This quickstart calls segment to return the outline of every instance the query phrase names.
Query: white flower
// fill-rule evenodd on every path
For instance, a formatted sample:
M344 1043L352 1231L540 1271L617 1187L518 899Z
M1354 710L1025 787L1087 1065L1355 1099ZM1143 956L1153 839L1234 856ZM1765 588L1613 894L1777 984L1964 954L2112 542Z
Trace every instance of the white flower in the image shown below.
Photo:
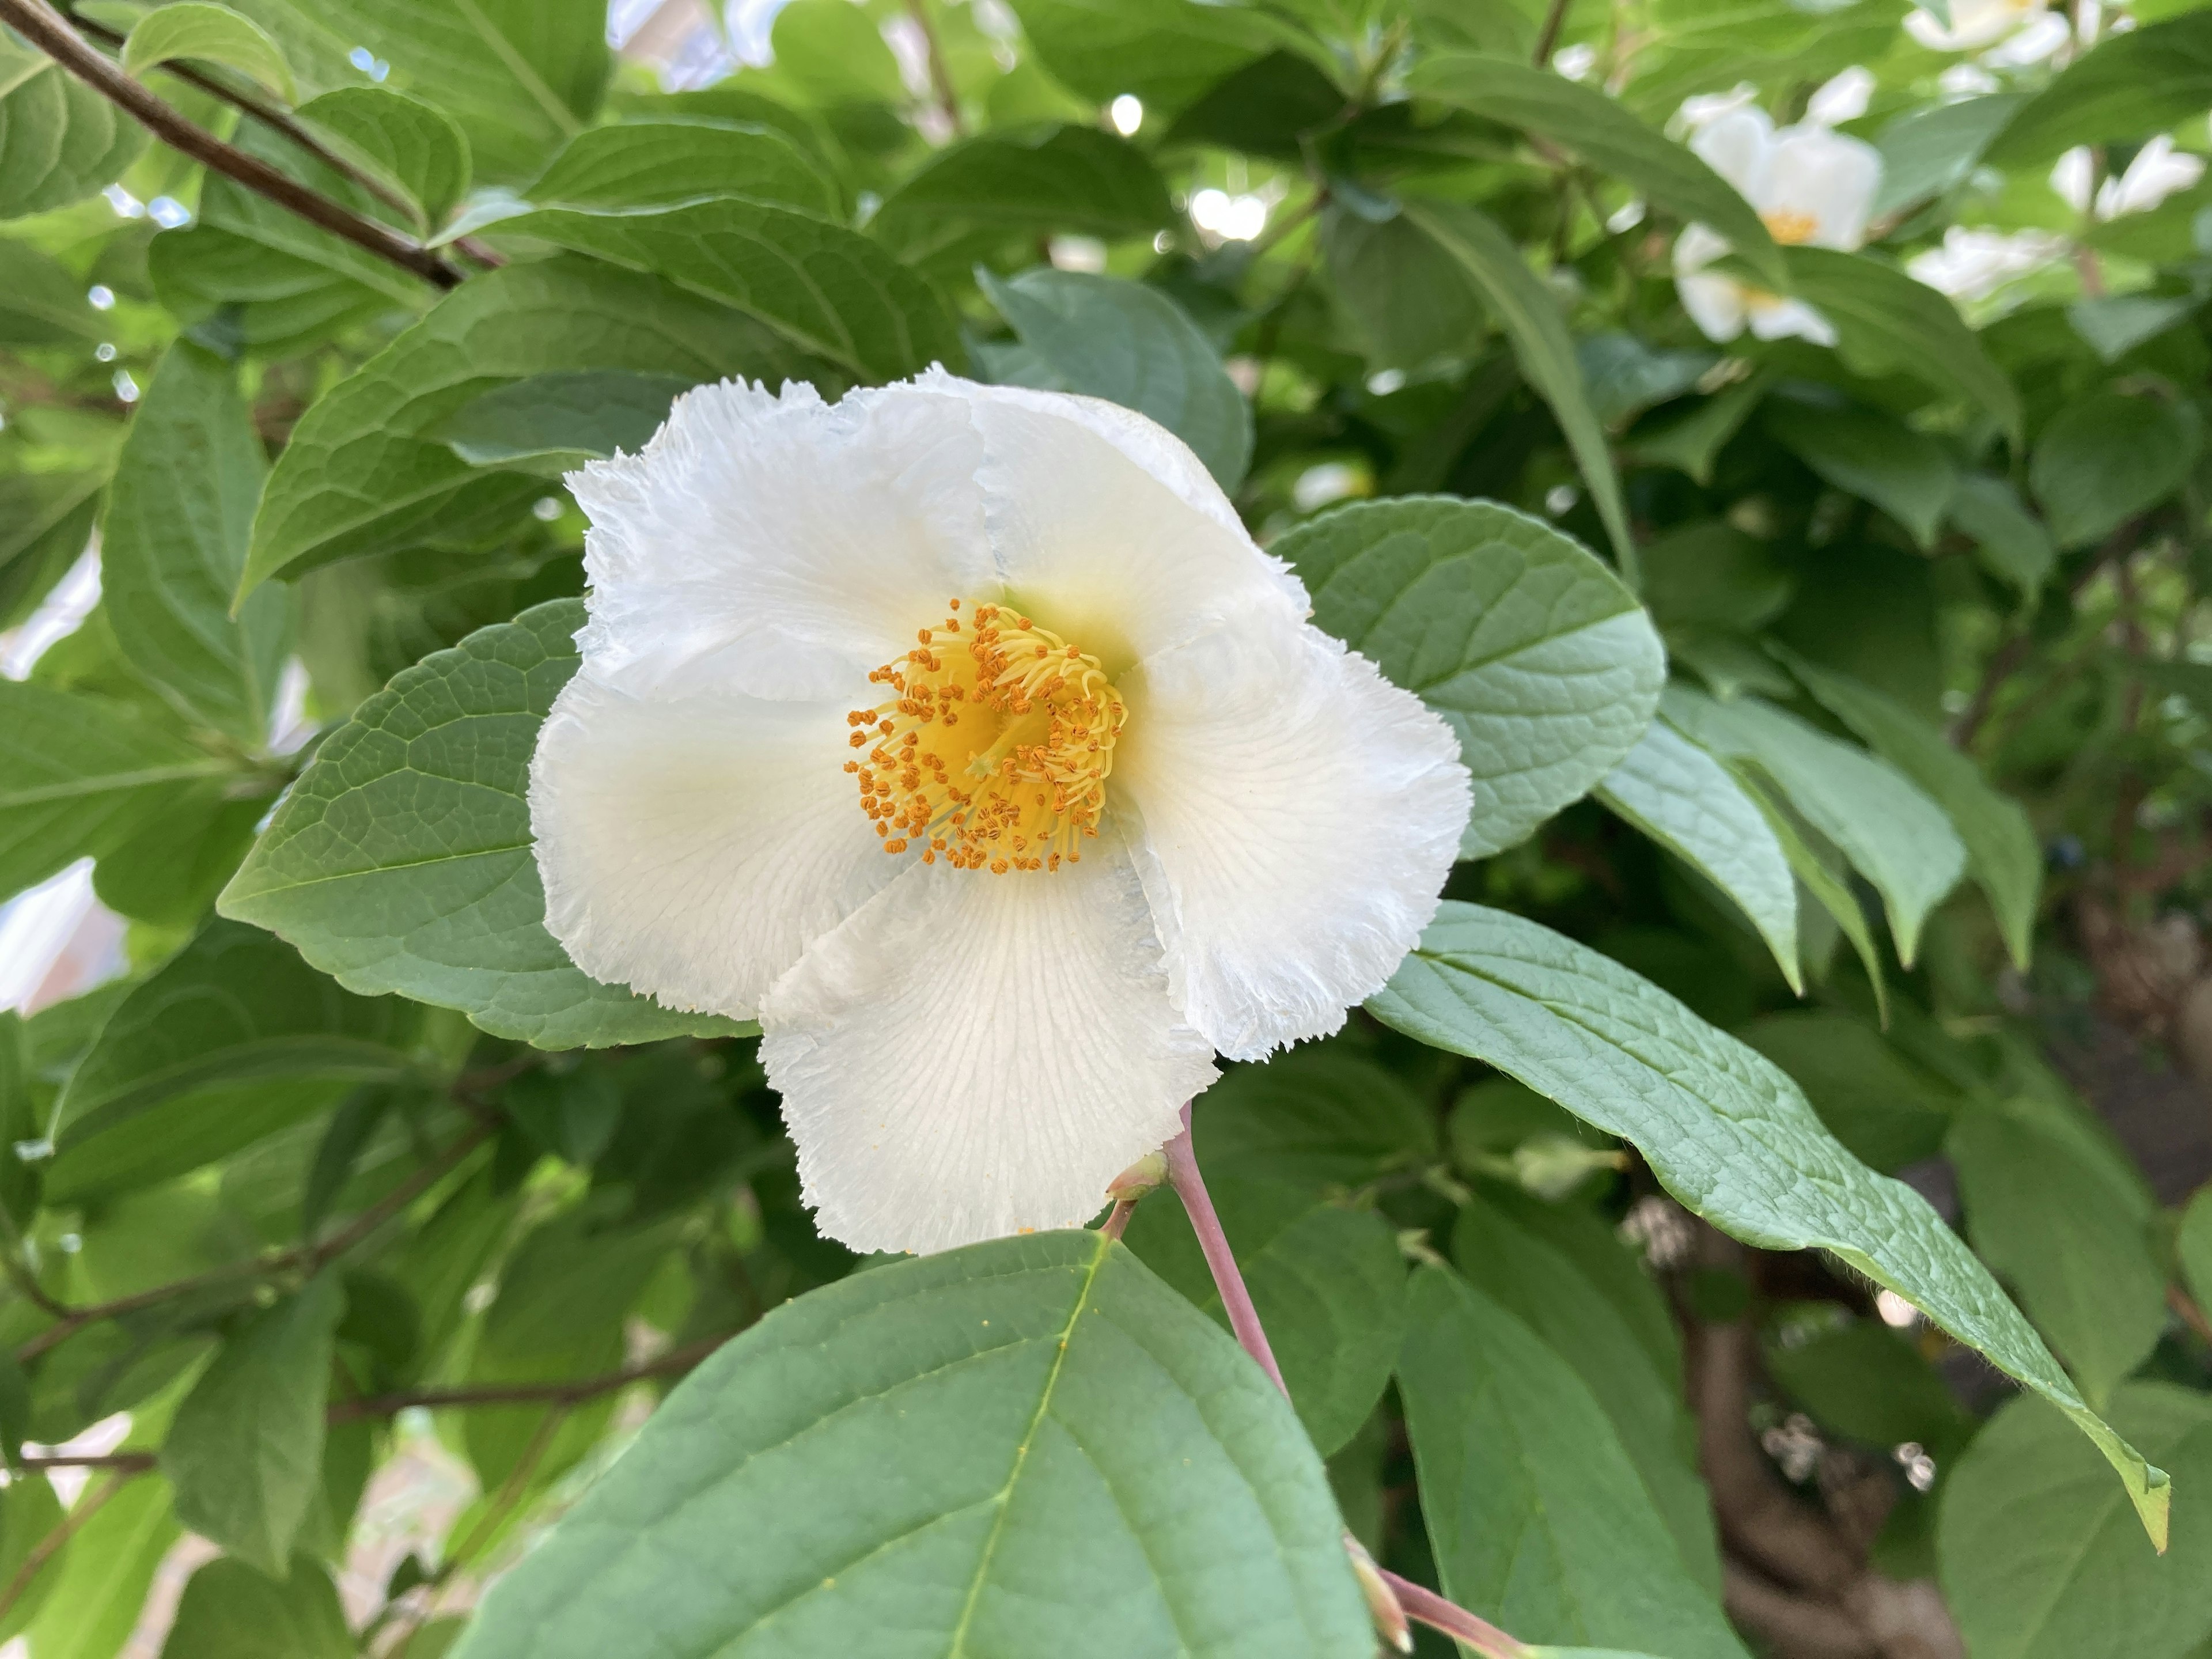
M1751 203L1778 242L1853 251L1862 244L1882 173L1879 155L1871 146L1811 122L1778 131L1763 111L1738 109L1709 124L1692 142L1692 149ZM1722 343L1738 337L1747 326L1761 340L1796 335L1823 345L1835 343L1834 329L1814 307L1705 269L1730 247L1726 240L1706 226L1692 223L1677 239L1674 254L1677 286L1686 309L1708 337Z
M2065 238L2033 228L2009 234L1990 229L1952 226L1946 230L1943 246L1913 257L1906 269L1917 280L1955 299L1984 299L2008 283L2064 256L2068 245Z
M1990 46L2045 15L2045 0L1951 0L1949 9L1952 21L1948 28L1928 12L1916 7L1905 19L1905 27L1916 41L1932 50L1954 52L1972 51Z
M1743 81L1726 93L1693 95L1685 100L1666 127L1669 136L1680 137L1685 134L1700 131L1722 118L1754 105L1759 94L1754 84Z
M763 1059L798 1147L803 1189L823 1231L860 1249L927 1250L1088 1218L1115 1176L1176 1132L1180 1106L1215 1077L1214 1051L1245 1059L1328 1031L1384 982L1433 913L1469 807L1469 781L1442 720L1306 622L1308 596L1286 568L1259 550L1192 453L1143 416L1090 398L975 384L935 372L826 405L810 386L708 386L685 395L641 454L592 465L569 481L591 523L582 664L546 720L532 767L531 807L550 927L585 972L680 1007L760 1019Z
M2193 187L2203 176L2206 164L2203 156L2177 150L2170 135L2159 135L2143 144L2121 175L2106 179L2094 193L2095 217L2102 221L2154 209L2173 194ZM2077 148L2063 153L2050 174L2052 188L2078 212L2087 211L2095 164L2087 149Z
M1830 127L1865 115L1877 85L1875 76L1863 66L1852 65L1838 73L1810 95L1805 116L1808 123Z

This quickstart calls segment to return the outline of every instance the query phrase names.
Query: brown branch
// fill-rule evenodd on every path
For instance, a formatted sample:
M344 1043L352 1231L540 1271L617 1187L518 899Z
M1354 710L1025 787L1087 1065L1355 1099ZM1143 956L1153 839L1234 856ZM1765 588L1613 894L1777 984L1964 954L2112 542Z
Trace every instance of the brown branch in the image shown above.
M956 88L936 31L928 18L924 0L906 0L905 10L920 32L925 43L927 70L933 87L946 117L952 134L957 138L967 136Z
M462 276L436 252L300 185L270 165L211 136L111 62L74 31L46 0L0 0L0 21L15 29L64 69L131 115L165 143L324 229L443 289L459 286Z
M1547 66L1557 46L1571 0L1552 0L1535 44L1532 62L1535 67L1541 68Z
M641 1382L688 1372L736 1335L732 1331L699 1340L641 1364L582 1378L552 1382L454 1386L393 1393L333 1402L327 1420L333 1425L360 1419L387 1418L415 1407L433 1409L509 1405L543 1404L569 1407Z
M106 1469L129 1474L143 1473L155 1467L156 1457L150 1450L94 1454L54 1453L51 1454L25 1453L19 1461L21 1468L31 1470L60 1468Z
M36 1334L15 1351L18 1362L27 1364L88 1325L115 1318L236 1279L264 1276L302 1268L310 1274L377 1231L464 1159L493 1133L493 1126L480 1121L459 1136L449 1148L356 1218L347 1226L321 1242L233 1263L104 1303L70 1309L52 1325ZM0 0L3 8L12 0Z
M98 1492L87 1494L70 1510L60 1524L33 1547L0 1595L0 1620L13 1610L39 1572L82 1527L121 1490L137 1471L116 1473Z

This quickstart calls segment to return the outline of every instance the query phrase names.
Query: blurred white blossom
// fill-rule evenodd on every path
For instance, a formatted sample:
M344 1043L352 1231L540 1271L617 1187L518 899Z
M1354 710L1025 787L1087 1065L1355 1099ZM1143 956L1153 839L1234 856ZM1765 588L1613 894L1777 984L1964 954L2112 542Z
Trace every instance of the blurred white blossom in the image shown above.
M2193 187L2203 176L2206 163L2202 156L2176 149L2171 136L2160 135L2143 145L2122 174L2106 179L2094 189L2094 216L2100 221L2154 209L2172 195ZM2078 213L2090 211L2095 167L2090 150L2078 147L2063 155L2049 175L2052 189Z
M1917 280L1955 299L1975 300L1984 298L2005 284L2064 256L2068 245L2064 238L2046 231L2031 228L2008 234L1988 228L1953 226L1947 230L1942 246L1917 255L1908 263L1908 270Z
M1951 23L1947 27L1928 12L1916 7L1905 19L1905 27L1915 40L1933 50L1946 52L1970 52L1994 45L2048 16L2043 0L1950 0Z
M1856 119L1866 112L1877 84L1875 76L1862 65L1852 65L1838 73L1813 94L1808 104L1807 121L1831 126Z

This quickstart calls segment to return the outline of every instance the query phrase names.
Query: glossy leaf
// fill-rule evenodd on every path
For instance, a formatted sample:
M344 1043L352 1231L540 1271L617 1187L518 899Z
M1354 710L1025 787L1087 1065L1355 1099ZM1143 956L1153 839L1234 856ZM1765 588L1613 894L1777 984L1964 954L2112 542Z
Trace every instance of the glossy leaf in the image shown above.
M1106 398L1151 416L1184 441L1225 489L1241 482L1252 452L1251 412L1212 346L1171 299L1154 289L1115 277L1041 267L1006 280L979 270L978 281L1026 348L1033 372L1023 382Z
M1387 678L1421 696L1456 730L1474 785L1474 805L1462 842L1462 857L1484 857L1519 842L1547 817L1598 784L1632 749L1648 726L1664 676L1664 655L1649 620L1616 576L1579 544L1546 524L1498 504L1419 496L1345 507L1300 526L1273 545L1314 595L1316 624L1374 660Z
M199 0L174 0L145 15L132 27L122 50L121 63L125 73L142 78L149 70L177 58L210 62L242 73L287 102L297 101L297 93L291 70L276 43L254 21L228 7Z
M763 125L689 118L678 120L634 121L587 131L571 140L525 191L531 204L595 208L645 208L723 196L784 205L823 218L838 217L836 187L791 139Z
M686 1379L622 1458L538 1547L493 1588L457 1653L463 1659L599 1655L647 1619L667 1659L719 1653L748 1639L805 1652L848 1651L881 1639L889 1620L921 1650L993 1656L1102 1656L1170 1649L1213 1655L1258 1645L1283 1658L1361 1652L1372 1639L1323 1472L1281 1397L1226 1334L1192 1310L1124 1250L1094 1233L1052 1233L1000 1241L867 1271L777 1310ZM672 1578L665 1566L681 1559L702 1567Z
M1745 1659L1714 1595L1694 1579L1605 1413L1576 1371L1520 1320L1456 1275L1432 1267L1417 1273L1400 1378L1428 1528L1445 1592L1455 1601L1530 1640L1643 1641L1680 1659Z
M285 596L273 590L251 595L234 618L229 606L244 566L266 465L232 366L181 339L166 355L135 415L108 496L101 552L106 610L117 641L133 668L187 718L256 745L263 739L290 631Z
M1601 1128L1632 1141L1676 1199L1732 1235L1769 1249L1824 1249L1919 1307L1936 1322L2065 1412L2109 1459L2154 1541L2165 1540L2168 1480L2098 1418L1985 1269L1917 1193L1861 1165L1825 1130L1794 1082L1751 1050L1703 1024L1666 994L1599 954L1507 913L1449 902L1389 985L1367 1005L1379 1018L1422 1041L1491 1063Z
M532 851L526 787L538 726L579 661L570 637L584 621L580 603L557 600L487 629L404 672L324 743L220 902L222 914L275 931L348 988L368 995L392 992L463 1012L483 1030L552 1048L643 1042L675 1035L728 1035L747 1029L714 1016L670 1012L623 988L592 981L573 966L543 926L544 898Z

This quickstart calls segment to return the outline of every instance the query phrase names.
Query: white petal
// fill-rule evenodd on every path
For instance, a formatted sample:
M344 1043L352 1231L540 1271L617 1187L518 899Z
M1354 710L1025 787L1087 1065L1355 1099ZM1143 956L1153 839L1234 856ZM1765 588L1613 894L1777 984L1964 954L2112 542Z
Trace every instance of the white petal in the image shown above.
M917 865L808 951L763 1002L762 1057L798 1148L803 1192L822 1231L859 1250L933 1251L1022 1231L1078 1225L1100 1209L1109 1182L1177 1132L1179 1108L1217 1075L1207 1044L1180 1022L1170 1003L1144 898L1124 852L1103 836L1079 863L1054 872L999 875Z
M993 549L1009 599L1118 673L1145 655L1194 635L1214 620L1261 611L1294 619L1308 614L1310 600L1293 574L1255 544L1218 485L1182 441L1141 415L1097 399L1019 388L984 386L933 374L921 383L965 395L988 445L982 468Z
M909 384L853 392L829 405L808 386L787 386L779 398L757 386L727 382L688 392L641 453L592 464L568 479L592 525L586 538L590 623L580 636L588 670L603 682L638 691L732 687L767 697L848 696L869 670L911 646L915 629L940 621L947 599L988 587L991 575L976 471L984 449L963 399Z
M1691 143L1691 149L1755 207L1764 210L1765 178L1774 137L1773 123L1764 111L1753 107L1736 108L1705 126Z
M1835 329L1823 314L1801 300L1768 295L1752 298L1748 307L1749 325L1755 337L1765 341L1795 336L1820 346L1833 347L1838 339Z
M1348 1007L1381 988L1433 915L1469 811L1470 786L1450 729L1413 696L1385 682L1371 664L1314 629L1246 626L1216 632L1149 660L1123 684L1131 711L1109 786L1109 799L1141 817L1138 863L1164 943L1175 997L1192 1024L1232 1058L1260 1058L1278 1046L1337 1030Z
M1883 169L1879 152L1864 142L1814 125L1799 125L1780 134L1773 148L1766 185L1769 199L1761 208L1808 216L1814 226L1808 240L1820 246L1852 251L1862 244Z
M764 990L804 950L898 874L903 862L884 853L842 765L848 754L843 703L786 703L728 693L642 700L580 673L563 689L542 730L531 771L530 801L538 862L547 895L547 927L583 971L599 981L628 985L671 1006L751 1018Z
M1747 310L1747 294L1742 285L1727 275L1692 273L1677 276L1678 294L1686 311L1708 338L1720 343L1734 340L1743 332Z

